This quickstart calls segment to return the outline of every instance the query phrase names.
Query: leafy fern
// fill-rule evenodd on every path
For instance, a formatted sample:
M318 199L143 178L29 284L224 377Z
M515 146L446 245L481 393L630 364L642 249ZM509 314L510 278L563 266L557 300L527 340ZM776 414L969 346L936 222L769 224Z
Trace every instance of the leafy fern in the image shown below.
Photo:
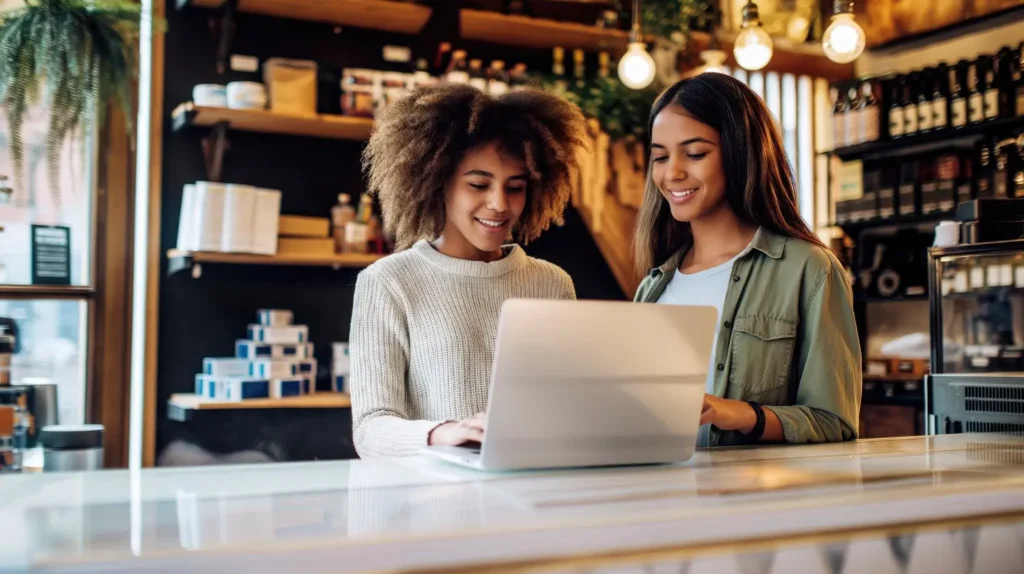
M50 185L56 201L60 205L59 178L62 146L82 129L87 137L94 127L102 124L107 106L113 102L121 106L130 125L132 114L132 81L136 76L135 44L140 28L141 6L128 0L26 0L26 6L0 13L0 103L5 108L9 125L11 154L17 188L23 180L24 146L22 131L26 112L43 95L49 108L50 118L46 147Z

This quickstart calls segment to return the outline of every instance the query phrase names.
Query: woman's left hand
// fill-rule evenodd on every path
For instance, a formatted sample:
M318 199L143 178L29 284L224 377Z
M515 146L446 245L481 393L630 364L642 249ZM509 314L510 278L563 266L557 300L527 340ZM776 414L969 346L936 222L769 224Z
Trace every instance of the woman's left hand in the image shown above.
M736 430L745 434L752 431L757 422L757 416L754 410L747 402L720 398L713 395L705 394L700 424L711 424L721 430Z

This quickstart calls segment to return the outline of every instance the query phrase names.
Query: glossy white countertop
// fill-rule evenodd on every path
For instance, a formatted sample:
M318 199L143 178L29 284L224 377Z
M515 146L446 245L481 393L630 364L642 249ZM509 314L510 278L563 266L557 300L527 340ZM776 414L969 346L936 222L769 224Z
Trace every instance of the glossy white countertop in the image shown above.
M440 568L650 548L687 546L795 534L807 534L1024 511L1024 438L988 435L953 435L818 445L704 451L683 465L522 473L487 474L424 458L87 472L0 476L0 571L81 572L340 572L413 568Z

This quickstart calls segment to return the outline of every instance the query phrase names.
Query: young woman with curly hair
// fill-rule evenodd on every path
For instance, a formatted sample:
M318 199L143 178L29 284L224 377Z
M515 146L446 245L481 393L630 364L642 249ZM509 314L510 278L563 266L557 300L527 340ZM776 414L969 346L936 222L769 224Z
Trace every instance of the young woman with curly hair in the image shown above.
M699 444L711 447L762 442L816 443L853 440L857 437L861 389L861 353L848 278L839 262L804 223L797 208L795 183L779 130L764 102L744 84L723 74L705 73L672 85L656 101L650 114L651 158L646 192L638 216L635 255L638 267L648 274L637 291L637 301L666 304L710 305L720 311L707 381Z
M557 266L527 256L519 246L505 243L511 237L526 244L561 219L578 169L576 154L585 137L585 121L577 107L542 91L517 91L493 98L467 85L448 84L418 90L387 107L378 118L363 158L371 192L377 195L386 229L395 235L397 252L359 273L350 334L353 431L356 450L362 458L412 455L425 445L456 445L481 439L501 303L510 298L574 299L572 280Z

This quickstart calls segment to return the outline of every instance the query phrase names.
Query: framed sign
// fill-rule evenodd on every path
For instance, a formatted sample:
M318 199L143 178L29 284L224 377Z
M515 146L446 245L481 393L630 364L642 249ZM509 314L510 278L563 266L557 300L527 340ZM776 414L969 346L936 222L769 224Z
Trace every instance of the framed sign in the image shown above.
M31 225L31 278L32 284L45 285L71 285L70 228L65 226Z

